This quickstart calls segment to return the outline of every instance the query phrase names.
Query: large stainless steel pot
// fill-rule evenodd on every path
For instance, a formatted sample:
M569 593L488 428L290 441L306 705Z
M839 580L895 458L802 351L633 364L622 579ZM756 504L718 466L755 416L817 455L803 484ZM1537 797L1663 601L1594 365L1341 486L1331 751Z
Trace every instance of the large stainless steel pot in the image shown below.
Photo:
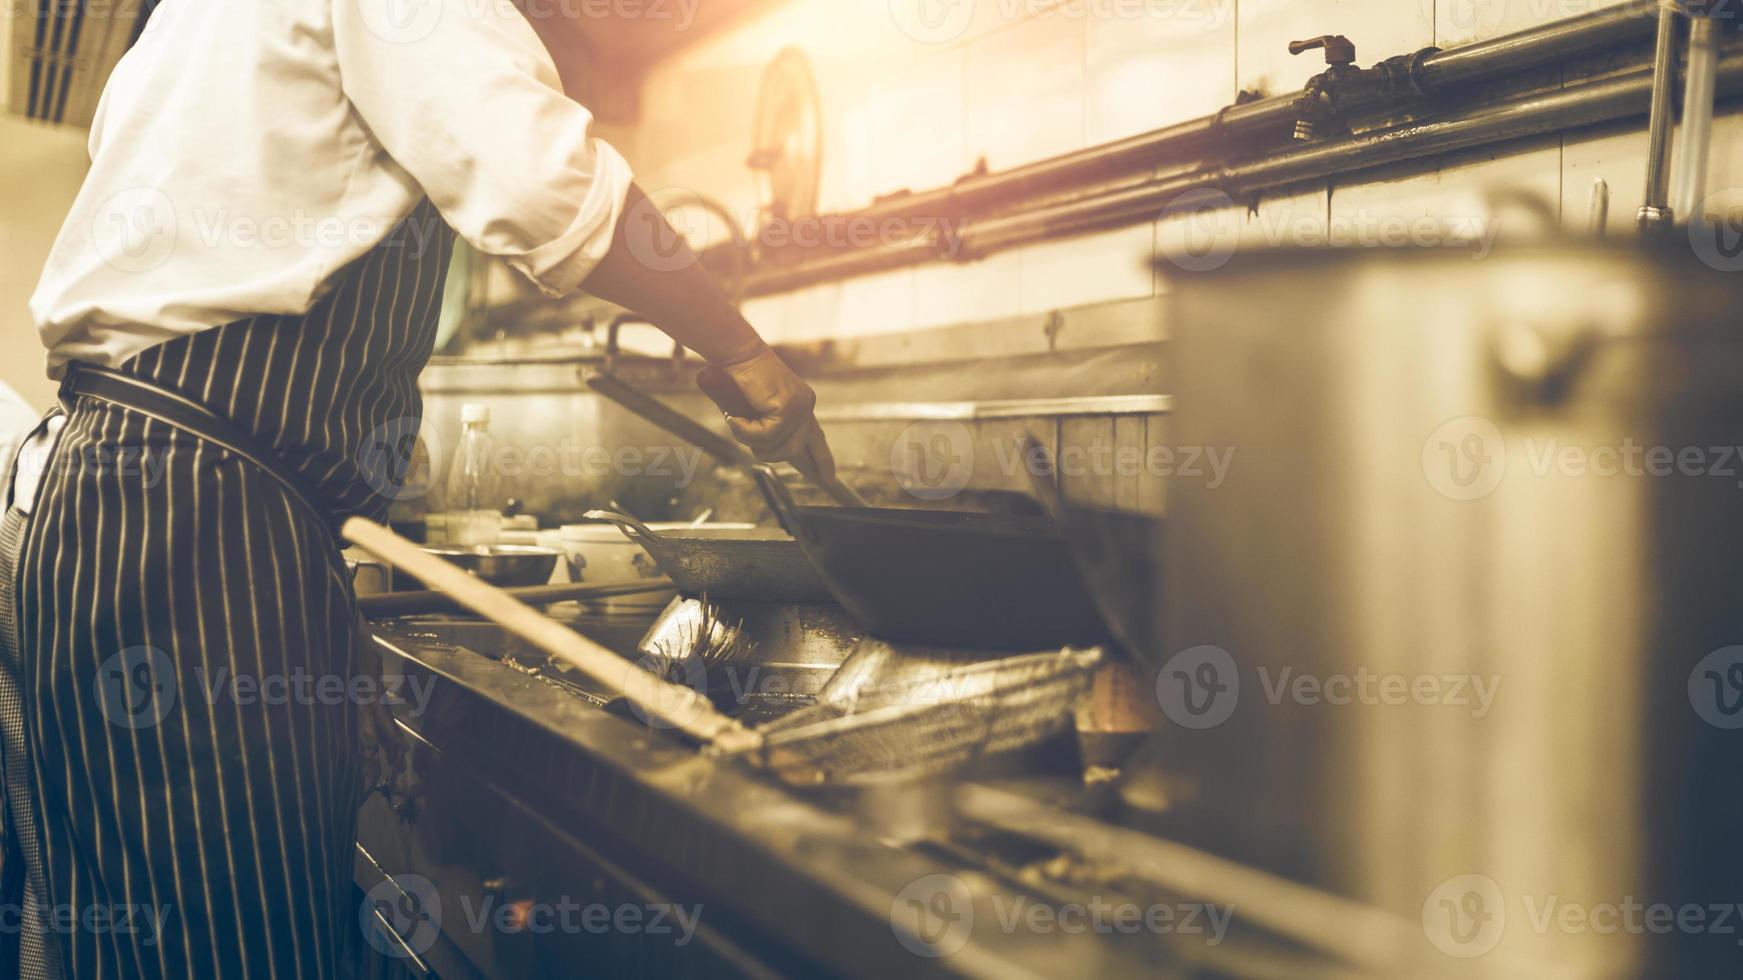
M1730 447L1743 445L1743 276L1715 272L1688 256L1568 245L1495 252L1481 262L1452 249L1249 256L1178 283L1173 291L1175 443L1235 451L1221 486L1177 479L1170 488L1165 655L1157 690L1170 720L1127 798L1162 809L1164 829L1200 846L1396 912L1434 962L1479 974L1660 975L1723 975L1740 963L1743 908L1720 934L1711 909L1743 901L1743 624L1743 462ZM1707 929L1627 923L1629 903L1706 909Z

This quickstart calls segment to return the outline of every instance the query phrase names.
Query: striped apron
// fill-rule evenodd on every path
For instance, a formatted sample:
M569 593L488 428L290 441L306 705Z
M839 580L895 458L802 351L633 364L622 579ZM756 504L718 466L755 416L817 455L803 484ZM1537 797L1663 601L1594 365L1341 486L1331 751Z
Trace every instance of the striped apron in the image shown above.
M167 406L192 404L191 418L216 416L249 443L241 447L167 411L154 411L81 385L76 367L62 391L67 419L26 516L10 507L0 531L0 601L6 655L0 658L0 710L8 816L0 936L0 976L95 978L147 977L318 978L348 976L360 931L353 881L355 813L363 798L353 696L357 609L334 529L346 515L383 516L402 471L380 472L380 443L415 435L422 408L416 382L433 344L452 235L426 200L369 253L345 268L311 310L300 316L261 315L178 338L141 353L105 376L107 384L142 388Z

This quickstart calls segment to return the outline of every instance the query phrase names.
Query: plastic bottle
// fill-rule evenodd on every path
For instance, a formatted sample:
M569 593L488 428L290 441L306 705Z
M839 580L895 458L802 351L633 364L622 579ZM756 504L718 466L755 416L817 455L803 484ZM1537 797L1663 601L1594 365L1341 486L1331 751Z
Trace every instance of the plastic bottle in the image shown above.
M493 460L494 445L489 433L490 412L487 406L469 403L462 406L462 430L448 478L446 527L448 542L451 546L476 547L493 545L500 539L502 518L499 506L498 483Z

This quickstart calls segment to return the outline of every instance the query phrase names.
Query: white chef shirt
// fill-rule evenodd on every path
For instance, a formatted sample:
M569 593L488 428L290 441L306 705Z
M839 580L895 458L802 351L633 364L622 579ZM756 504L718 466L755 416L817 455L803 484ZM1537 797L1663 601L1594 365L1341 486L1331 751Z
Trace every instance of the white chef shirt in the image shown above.
M606 253L631 180L629 165L611 146L591 136L592 116L563 93L556 69L534 31L508 0L168 0L155 9L139 42L121 59L104 89L90 133L91 169L57 238L30 306L57 378L69 359L111 366L165 340L255 314L306 313L344 265L366 253L427 194L449 226L481 252L501 257L553 297L574 290Z
M0 381L0 474L4 475L0 482L0 500L4 500L4 490L9 483L13 463L23 445L37 424L42 413L31 407L11 386Z

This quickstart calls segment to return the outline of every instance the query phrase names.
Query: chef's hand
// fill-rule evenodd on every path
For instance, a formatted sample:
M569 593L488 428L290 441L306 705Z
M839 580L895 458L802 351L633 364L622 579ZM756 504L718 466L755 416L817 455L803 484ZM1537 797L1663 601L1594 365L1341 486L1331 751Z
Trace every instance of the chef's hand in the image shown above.
M745 362L704 369L697 382L706 394L726 413L727 423L734 436L764 462L790 462L815 481L834 479L836 463L814 414L817 394L771 350L766 348Z

